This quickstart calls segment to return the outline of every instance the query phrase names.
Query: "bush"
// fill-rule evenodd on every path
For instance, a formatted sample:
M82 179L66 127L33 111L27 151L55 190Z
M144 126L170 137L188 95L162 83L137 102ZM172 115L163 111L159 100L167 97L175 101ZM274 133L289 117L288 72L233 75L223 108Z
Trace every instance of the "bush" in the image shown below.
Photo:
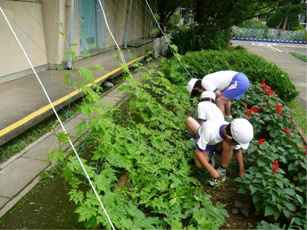
M282 229L279 224L274 224L268 223L264 221L261 221L261 222L257 224L256 229L257 230L283 230L286 228L282 227Z
M306 212L306 187L307 178L306 174L307 168L306 154L304 144L291 117L290 110L284 105L283 101L276 97L270 87L264 82L253 85L244 98L235 104L233 111L236 117L241 117L245 116L253 124L255 132L255 137L249 150L247 160L249 167L245 176L238 179L240 186L240 192L250 194L257 212L262 213L266 216L297 229L303 229L307 223L304 216Z
M252 82L258 82L262 80L266 80L276 92L280 98L286 101L290 101L296 97L298 93L294 85L290 80L287 73L283 71L274 64L268 62L264 59L249 53L244 50L239 48L240 49L231 49L224 51L215 51L213 50L209 51L191 52L182 57L182 61L187 67L190 73L195 77L200 78L209 73L222 70L236 70L245 73ZM183 68L175 58L166 62L161 66L163 72L175 82L184 81L192 77L187 75Z
M207 31L199 32L197 28L193 27L188 27L190 28L182 27L172 34L172 41L178 48L179 54L184 54L189 51L197 51L207 49L214 49L218 50L223 49L227 47L229 43L231 35L230 34L230 30L220 31Z
M241 23L240 27L247 28L252 28L263 29L267 28L266 24L263 21L255 19L250 19L248 20L247 20Z

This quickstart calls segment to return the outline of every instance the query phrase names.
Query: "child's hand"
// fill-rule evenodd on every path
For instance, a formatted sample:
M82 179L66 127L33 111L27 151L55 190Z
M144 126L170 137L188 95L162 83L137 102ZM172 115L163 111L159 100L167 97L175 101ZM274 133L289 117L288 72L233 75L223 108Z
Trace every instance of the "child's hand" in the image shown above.
M245 170L243 169L244 170L240 170L239 175L241 177L243 177L245 174Z

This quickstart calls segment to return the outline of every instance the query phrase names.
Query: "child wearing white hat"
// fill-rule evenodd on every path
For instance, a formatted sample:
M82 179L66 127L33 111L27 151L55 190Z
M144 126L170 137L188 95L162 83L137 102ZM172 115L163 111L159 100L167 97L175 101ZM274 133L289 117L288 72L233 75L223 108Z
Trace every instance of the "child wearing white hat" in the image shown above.
M226 171L231 158L233 149L236 155L236 158L239 164L239 175L244 176L244 166L242 150L247 150L249 143L253 137L253 127L248 120L241 118L234 119L230 124L224 120L216 119L208 120L200 125L196 120L191 117L188 118L189 129L191 133L197 137L196 141L195 160L197 166L207 170L213 179L209 181L210 185L214 186L225 179ZM222 155L221 162L221 167L216 170L213 165L210 164L209 159L209 155L214 154L220 146Z
M215 97L216 99L215 93L209 91L205 91L201 93L200 101L197 106L197 114L196 118L197 122L201 125L202 123L207 121L210 120L220 120L224 121L224 116L220 109L219 109L215 103ZM195 119L190 116L189 116L186 121L186 125L188 129L192 132L194 125Z

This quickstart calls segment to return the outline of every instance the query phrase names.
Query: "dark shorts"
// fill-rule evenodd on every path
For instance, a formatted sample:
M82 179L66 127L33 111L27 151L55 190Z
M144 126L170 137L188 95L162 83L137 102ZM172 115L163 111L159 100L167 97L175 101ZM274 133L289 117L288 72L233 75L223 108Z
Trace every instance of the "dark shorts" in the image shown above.
M196 145L196 148L201 152L205 154L208 154L209 158L213 155L216 154L220 154L221 150L221 146L220 144L212 145L207 145L205 150L202 149L198 147L197 143Z

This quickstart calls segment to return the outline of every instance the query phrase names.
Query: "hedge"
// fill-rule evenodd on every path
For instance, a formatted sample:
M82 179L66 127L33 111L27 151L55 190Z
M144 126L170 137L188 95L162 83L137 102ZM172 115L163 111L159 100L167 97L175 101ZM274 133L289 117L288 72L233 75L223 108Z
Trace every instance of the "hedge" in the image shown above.
M276 65L268 62L264 59L248 52L241 48L235 48L222 51L211 50L207 51L191 52L187 53L186 55L181 57L182 61L186 66L193 77L201 78L207 74L217 71L224 70L233 70L245 73L252 82L259 82L264 79L269 84L282 100L286 101L290 101L296 97L299 94L294 85L290 80L287 73L283 71ZM165 60L161 67L163 72L167 75L174 75L170 77L176 82L185 80L187 79L181 79L181 73L186 73L183 75L187 78L191 78L191 76L187 74L183 68L175 58L169 60Z

